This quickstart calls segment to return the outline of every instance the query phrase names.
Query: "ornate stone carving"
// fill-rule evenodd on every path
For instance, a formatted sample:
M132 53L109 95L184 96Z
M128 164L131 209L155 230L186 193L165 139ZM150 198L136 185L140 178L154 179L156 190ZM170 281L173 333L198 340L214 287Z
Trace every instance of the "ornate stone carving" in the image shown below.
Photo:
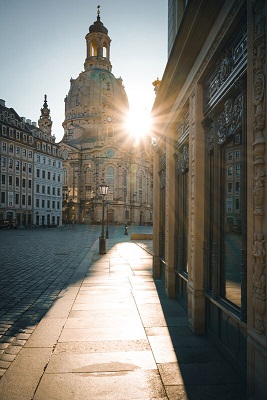
M182 121L178 126L177 128L178 140L186 133L188 133L189 129L189 111L187 111L184 116Z
M254 214L258 216L263 216L264 214L264 189L265 179L266 175L264 170L259 170L257 171L256 171L253 178L254 182L254 190L253 188L254 202L255 207L254 210Z
M217 80L219 81L220 85L222 85L231 73L233 70L234 65L233 60L233 56L232 51L231 49L227 49L224 53L221 54L221 58L219 66L218 74L218 78Z
M242 115L243 111L243 106L242 95L238 95L235 99L229 98L225 101L224 106L224 110L218 117L218 140L219 144L224 143L227 138L235 134L241 130Z
M188 144L186 144L180 150L177 155L177 157L176 170L178 174L184 173L188 171L189 169L189 148Z
M206 134L207 146L209 153L213 150L215 142L215 130L213 118L212 119L211 115L203 121L202 120L202 124Z
M266 288L265 265L265 261L266 253L264 245L265 243L264 236L262 233L254 234L253 257L253 305L255 313L254 318L254 326L256 330L260 333L265 333L264 322L264 316L266 309Z
M265 17L263 12L264 2L256 0L253 2L254 22L254 33L253 40L254 54L253 65L254 69L253 84L253 94L254 116L253 126L254 140L253 146L254 164L253 190L254 202L254 239L252 256L253 270L253 303L254 315L253 324L255 329L261 334L265 334L265 325L264 321L266 310L266 257L264 231L266 229L264 220L265 212L264 206L265 202L265 184L266 174L265 151L266 141L265 134L266 116L265 111L266 105L265 90L266 92L265 61L266 44L265 35Z
M179 104L177 110L178 114L183 108L188 100L189 96L195 89L196 85L199 81L205 69L210 62L218 48L226 32L228 32L229 28L233 22L241 8L246 5L246 0L236 0L233 5L232 9L228 17L225 21L220 31L216 36L204 60L193 79L188 89L184 95L182 100Z
M222 89L226 86L231 84L231 77L240 68L247 56L247 34L245 28L242 34L232 45L232 46L226 49L222 52L216 65L211 76L205 85L205 101L207 106L219 95Z

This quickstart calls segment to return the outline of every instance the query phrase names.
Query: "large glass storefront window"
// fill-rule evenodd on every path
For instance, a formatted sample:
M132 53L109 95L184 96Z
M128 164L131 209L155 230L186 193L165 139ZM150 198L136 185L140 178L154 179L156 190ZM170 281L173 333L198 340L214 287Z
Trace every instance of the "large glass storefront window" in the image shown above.
M223 186L222 185L224 208L222 215L223 220L222 241L223 250L222 257L223 268L222 279L222 295L228 300L237 306L241 308L241 280L242 274L241 265L242 251L243 221L246 219L244 214L245 208L243 202L244 197L243 188L240 183L244 170L243 159L242 154L241 135L239 133L223 146L222 151L224 167L224 176L222 176Z
M210 291L212 297L222 299L237 309L242 309L242 287L246 267L243 263L243 257L246 246L246 165L245 143L246 137L245 126L242 113L244 101L243 94L236 94L221 102L213 113L211 118L207 118L205 122L207 154L206 205L206 253L207 257L206 264L206 290Z

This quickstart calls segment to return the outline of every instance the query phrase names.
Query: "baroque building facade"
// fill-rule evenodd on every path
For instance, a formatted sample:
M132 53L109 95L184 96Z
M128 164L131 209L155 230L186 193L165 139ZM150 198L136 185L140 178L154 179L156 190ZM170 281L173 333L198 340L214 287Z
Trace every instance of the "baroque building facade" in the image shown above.
M33 223L37 226L58 226L62 225L62 191L63 169L63 161L61 155L59 146L55 141L55 137L52 133L52 123L50 113L47 102L47 97L45 94L43 107L41 109L41 115L38 121L38 127L29 120L26 120L26 125L31 132L34 138L35 147L34 156L34 191L33 196L34 200L33 207L34 208Z
M189 324L195 333L205 333L215 341L222 352L229 358L236 369L247 381L249 399L262 399L266 397L267 387L267 329L266 302L266 211L267 207L266 180L266 26L267 2L263 0L192 1L177 3L180 19L176 37L170 50L168 62L161 82L157 82L153 115L155 123L153 164L154 252L153 271L154 277L163 279L168 297L178 297L188 311Z
M16 219L18 226L25 226L38 225L47 226L58 226L62 224L62 160L59 147L55 142L55 136L53 136L51 131L52 123L47 103L46 95L38 125L30 120L19 116L13 108L6 107L4 100L0 100L0 146L1 165L0 172L1 180L0 219L2 227L6 226L4 222L10 222Z
M106 214L110 223L124 224L126 222L140 225L152 222L152 164L150 160L150 148L144 142L139 145L134 146L134 139L130 138L125 128L125 120L128 110L128 100L121 78L115 78L111 71L112 67L110 60L110 39L107 28L101 23L100 12L98 9L97 20L90 27L86 37L86 57L83 70L76 79L71 79L69 92L65 99L64 137L59 144L64 159L63 172L63 222L97 223L101 222L102 208L102 200L98 190L99 185L105 182L109 187L106 202Z

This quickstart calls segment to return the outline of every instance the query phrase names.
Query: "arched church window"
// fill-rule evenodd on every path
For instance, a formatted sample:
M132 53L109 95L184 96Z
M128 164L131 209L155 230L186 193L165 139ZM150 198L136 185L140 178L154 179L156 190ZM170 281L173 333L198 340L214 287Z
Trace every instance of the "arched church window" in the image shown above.
M139 178L139 189L142 189L142 184L143 180L142 177L142 173L140 173Z
M110 165L107 169L106 174L106 181L109 187L108 194L108 198L109 200L113 200L114 192L114 168L111 166Z
M97 54L97 47L95 42L91 42L93 43L90 43L90 56L96 56Z
M110 166L110 167L107 168L106 179L108 185L113 185L114 183L114 168Z
M77 93L76 96L76 106L79 106L80 104L80 93Z
M65 167L63 170L63 185L67 185L68 181L68 177L67 170Z
M106 59L107 55L107 49L106 44L104 44L103 49L103 57L105 57Z

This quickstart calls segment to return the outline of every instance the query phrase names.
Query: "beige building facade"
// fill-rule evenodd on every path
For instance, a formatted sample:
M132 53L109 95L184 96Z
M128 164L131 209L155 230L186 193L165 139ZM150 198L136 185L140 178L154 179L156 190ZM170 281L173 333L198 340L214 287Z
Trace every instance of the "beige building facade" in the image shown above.
M168 297L178 297L188 311L188 319L192 330L198 334L206 333L247 381L249 399L262 399L266 397L267 387L267 327L266 304L266 212L267 208L266 175L266 26L267 1L200 1L180 2L180 23L162 80L159 84L153 110L155 124L153 161L154 257L153 269L154 277L163 279Z
M152 163L150 159L150 147L145 143L135 145L125 128L125 121L129 106L127 96L121 78L115 78L111 71L112 67L110 60L110 39L107 28L101 23L100 12L98 9L97 20L90 27L86 37L86 57L83 70L76 79L71 79L69 92L65 99L64 137L60 143L61 152L64 159L63 172L63 222L100 223L102 216L102 198L99 193L98 186L104 183L109 186L105 204L107 217L110 223L119 224L130 223L140 225L151 223L152 219Z

